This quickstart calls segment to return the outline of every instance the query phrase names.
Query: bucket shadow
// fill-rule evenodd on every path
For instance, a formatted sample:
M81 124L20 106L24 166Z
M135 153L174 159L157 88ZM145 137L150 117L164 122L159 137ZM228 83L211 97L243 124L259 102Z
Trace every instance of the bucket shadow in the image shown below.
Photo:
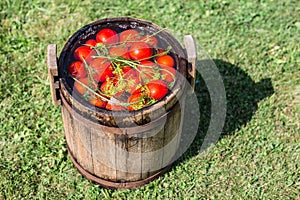
M216 138L211 139L216 142L224 136L232 134L248 123L258 108L258 102L270 96L275 92L270 78L260 80L259 82L255 82L246 72L239 67L230 63L217 59L212 61L216 65L223 81L226 95L226 116L224 125L221 131L221 135ZM200 116L200 122L198 126L198 130L194 140L188 149L178 161L186 160L206 150L210 145L205 144L207 138L206 138L212 116L216 116L212 112L212 104L210 92L215 92L213 91L209 91L207 86L203 78L200 74L197 74L195 92L199 104ZM203 61L198 61L198 66L206 65L207 69L209 69L208 63L213 63L211 62ZM184 125L192 128L193 124L190 124L189 120L185 120ZM188 137L188 133L184 133L184 137ZM184 128L184 130L188 130L188 128Z

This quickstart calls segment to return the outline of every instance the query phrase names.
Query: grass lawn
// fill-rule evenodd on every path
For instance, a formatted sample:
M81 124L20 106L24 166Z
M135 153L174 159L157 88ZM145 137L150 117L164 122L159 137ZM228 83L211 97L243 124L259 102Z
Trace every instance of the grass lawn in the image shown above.
M190 1L186 0L140 1L108 1L26 0L1 0L0 5L0 122L0 199L192 199L300 199L300 36L300 6L297 0L275 1L246 1L242 3L236 0ZM70 160L67 154L60 108L52 105L45 57L47 45L51 43L57 44L59 53L67 40L73 33L86 24L99 19L117 16L129 16L151 21L179 35L192 34L216 63L224 82L227 100L227 116L222 136L214 146L201 153L199 149L210 117L209 96L207 89L199 77L197 91L201 112L201 124L195 141L183 157L174 165L170 171L155 181L138 189L116 191L101 188L81 176Z

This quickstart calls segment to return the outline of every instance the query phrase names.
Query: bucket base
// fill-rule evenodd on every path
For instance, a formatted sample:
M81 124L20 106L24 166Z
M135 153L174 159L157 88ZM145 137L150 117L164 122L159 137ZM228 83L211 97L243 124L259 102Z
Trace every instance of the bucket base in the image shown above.
M137 181L125 182L115 182L107 180L104 179L94 175L89 172L82 167L76 160L69 149L68 145L67 147L69 156L70 156L71 160L74 165L83 176L92 181L102 186L103 187L111 189L132 189L140 187L156 179L160 176L168 171L171 167L171 165L165 167L153 175L145 179Z

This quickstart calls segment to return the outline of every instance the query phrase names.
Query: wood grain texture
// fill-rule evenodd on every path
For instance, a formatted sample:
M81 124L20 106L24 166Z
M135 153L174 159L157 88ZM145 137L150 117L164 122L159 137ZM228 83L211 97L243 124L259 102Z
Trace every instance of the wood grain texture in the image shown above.
M163 150L163 155L162 166L166 166L170 164L170 163L174 157L178 148L178 140L180 140L180 126L182 122L180 121L181 119L182 113L180 104L178 103L173 107L172 114L169 115L167 120L164 126L164 131Z
M116 160L116 154L115 141L114 134L106 133L102 131L100 126L100 128L98 129L92 129L91 134L92 132L91 139L92 150L92 155L94 163L94 174L99 177L112 181L116 182L117 181ZM85 161L88 162L88 160Z
M92 153L91 134L91 130L87 125L82 123L78 120L74 118L74 121L77 122L73 124L74 126L74 136L73 140L75 141L77 150L77 160L80 165L85 169L91 172L92 173L94 173L93 160Z
M65 137L67 144L71 152L74 156L75 157L77 157L77 152L76 143L74 143L74 139L72 139L76 137L74 136L73 123L74 125L71 114L64 105L63 107L62 105L62 117L64 125Z
M189 93L193 93L194 92L195 84L196 73L197 55L197 50L196 43L192 35L185 35L184 38L184 44L186 49L188 61L188 67L189 81L191 85L191 89L189 92Z
M60 100L58 95L59 83L57 79L56 81L56 77L58 77L58 73L57 58L57 46L54 44L49 44L47 48L47 58L48 74L50 82L50 88L52 100L53 105L59 105L61 104L61 100Z
M180 131L181 109L178 103L168 112L158 119L146 124L140 126L124 128L109 127L90 120L81 115L76 111L62 98L63 102L62 110L66 141L69 149L77 163L86 171L100 178L114 182L127 182L143 180L155 174L164 167L166 167L175 154L178 147L178 131Z

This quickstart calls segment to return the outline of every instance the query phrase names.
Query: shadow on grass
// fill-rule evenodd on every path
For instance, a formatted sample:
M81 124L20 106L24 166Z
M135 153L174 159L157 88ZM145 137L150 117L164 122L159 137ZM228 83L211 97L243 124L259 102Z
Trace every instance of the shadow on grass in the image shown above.
M248 74L239 67L227 62L216 59L212 61L216 64L224 84L226 95L226 117L224 126L222 130L222 133L219 139L227 135L232 134L250 121L253 115L258 110L258 102L265 98L271 96L274 92L273 86L270 78L260 80L259 82L254 82ZM210 94L209 92L216 92L214 91L209 91L204 79L198 73L197 75L195 92L198 100L200 112L200 121L197 134L192 144L179 161L183 159L187 159L196 155L201 151L206 149L200 149L206 136L211 118L211 106L212 104ZM206 68L209 70L208 62L204 61L197 61L200 67L206 64ZM187 121L183 126L194 126ZM185 137L189 134L184 133Z

